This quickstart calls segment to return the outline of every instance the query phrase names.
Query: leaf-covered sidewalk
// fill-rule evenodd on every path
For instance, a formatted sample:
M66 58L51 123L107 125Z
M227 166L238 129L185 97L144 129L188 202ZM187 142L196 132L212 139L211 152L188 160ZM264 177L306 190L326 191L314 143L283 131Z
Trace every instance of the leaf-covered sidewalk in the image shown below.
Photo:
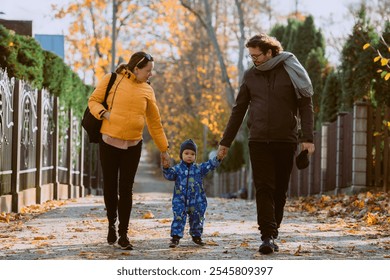
M135 181L133 208L131 216L129 235L135 250L126 252L106 243L107 223L102 196L94 196L64 201L49 201L41 205L33 205L22 209L21 213L0 213L0 260L47 260L110 259L114 260L129 259L141 260L145 259L162 260L219 260L230 259L250 260L259 259L282 260L290 259L295 260L307 259L318 260L344 259L367 260L386 259L390 258L390 193L364 193L352 196L326 196L292 199L288 200L278 242L280 249L278 253L264 256L259 254L260 237L257 229L255 200L209 198L203 239L208 245L200 247L192 242L188 234L188 226L179 247L174 249L168 247L172 216L171 207L171 197L172 183L163 179L160 170L153 168L143 155Z

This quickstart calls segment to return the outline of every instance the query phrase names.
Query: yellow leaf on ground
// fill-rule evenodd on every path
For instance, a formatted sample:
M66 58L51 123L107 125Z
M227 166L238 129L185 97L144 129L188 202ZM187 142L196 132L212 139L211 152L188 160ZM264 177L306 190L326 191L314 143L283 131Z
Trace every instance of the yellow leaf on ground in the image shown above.
M364 50L368 48L369 46L370 48L370 44L368 43L366 43L363 47Z
M378 220L377 215L373 214L369 212L367 215L366 219L366 223L369 225L374 225L378 223Z
M305 204L304 207L304 209L310 213L313 213L317 211L317 209L313 206L309 204Z
M374 58L373 61L376 62L380 60L381 58L382 57L378 56Z
M153 219L155 217L153 213L151 211L147 211L143 216L143 219Z
M42 236L38 236L33 238L35 239L33 240L47 240L50 238Z
M217 242L216 244L216 242L211 240L211 241L204 242L208 245L211 246L219 246Z
M240 246L241 247L245 247L245 248L249 247L249 246L248 242L245 241L241 243Z

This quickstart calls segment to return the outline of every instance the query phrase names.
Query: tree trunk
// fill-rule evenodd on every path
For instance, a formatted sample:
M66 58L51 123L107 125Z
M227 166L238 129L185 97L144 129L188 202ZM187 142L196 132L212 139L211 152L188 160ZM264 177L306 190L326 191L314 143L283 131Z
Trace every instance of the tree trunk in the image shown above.
M226 91L228 104L232 107L235 101L234 92L235 92L230 82L230 79L227 72L227 68L225 63L223 57L217 38L214 28L212 25L211 16L211 11L210 7L209 0L203 0L204 5L205 9L205 14L206 18L203 18L202 15L193 9L191 7L186 1L182 0L180 1L182 6L195 15L199 20L206 30L209 37L215 49L220 66L222 74L222 79L226 86Z

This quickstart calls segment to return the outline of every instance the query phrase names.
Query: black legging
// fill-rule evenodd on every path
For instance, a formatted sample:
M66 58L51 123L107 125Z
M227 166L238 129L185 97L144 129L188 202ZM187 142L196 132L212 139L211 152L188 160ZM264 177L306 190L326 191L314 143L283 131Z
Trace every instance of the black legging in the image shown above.
M260 232L261 230L262 240L272 237L277 238L278 234L278 228L282 222L286 200L290 176L292 169L294 155L297 145L293 143L266 143L249 141L250 156L253 173L253 179L256 193L257 218Z
M127 150L119 149L105 143L104 141L100 140L99 146L101 166L103 171L104 191L104 200L107 212L107 216L110 226L114 225L119 216L119 227L118 229L119 235L127 234L130 216L132 208L132 199L134 178L139 164L142 146L142 141L135 146L127 148ZM118 196L118 188L119 190L119 199Z

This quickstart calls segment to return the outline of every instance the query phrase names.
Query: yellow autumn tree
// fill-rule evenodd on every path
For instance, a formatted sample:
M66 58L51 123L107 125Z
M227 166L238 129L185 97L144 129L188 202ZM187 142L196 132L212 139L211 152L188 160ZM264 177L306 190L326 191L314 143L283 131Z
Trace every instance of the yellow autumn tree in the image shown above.
M81 1L68 3L63 6L54 5L52 6L56 19L69 18L71 22L68 35L66 37L67 44L66 57L73 69L85 80L90 81L91 84L95 84L103 75L111 70L111 61L112 35L113 17L116 21L116 38L117 58L127 60L129 56L137 47L134 40L136 35L135 31L133 37L128 35L137 27L136 21L131 20L142 9L134 1L116 0L116 17L112 16L113 10L112 1L104 0L83 0Z
M156 24L167 28L165 40L170 43L170 49L163 65L156 62L156 70L159 74L154 78L153 83L156 90L157 97L161 104L160 109L170 142L171 154L178 161L180 143L187 138L192 138L199 145L198 158L203 158L211 148L215 148L226 122L228 107L225 97L225 90L221 78L221 72L215 60L215 53L206 33L200 26L195 17L184 10L178 1L164 1L153 7L159 16L156 20Z
M211 149L215 149L225 127L232 103L230 96L237 88L245 66L244 55L245 28L249 23L248 34L260 32L258 17L243 17L250 12L261 12L267 1L261 0L262 5L255 5L257 0L200 1L210 5L210 10L204 10L204 4L197 7L203 18L211 19L213 24L208 26L214 30L214 41L210 39L209 31L204 26L201 20L183 6L181 0L149 1L116 0L117 9L116 16L116 63L127 61L130 55L135 51L143 50L152 54L155 60L155 73L151 80L158 101L164 127L170 142L172 155L178 160L178 147L185 138L193 138L199 146L199 156L206 156ZM61 7L54 7L57 18L71 17L72 24L66 39L69 45L67 55L70 65L86 80L92 76L92 84L96 83L104 73L110 72L112 37L113 13L112 0L81 0L76 3L71 3ZM195 7L195 1L186 1ZM224 67L220 66L223 60Z

